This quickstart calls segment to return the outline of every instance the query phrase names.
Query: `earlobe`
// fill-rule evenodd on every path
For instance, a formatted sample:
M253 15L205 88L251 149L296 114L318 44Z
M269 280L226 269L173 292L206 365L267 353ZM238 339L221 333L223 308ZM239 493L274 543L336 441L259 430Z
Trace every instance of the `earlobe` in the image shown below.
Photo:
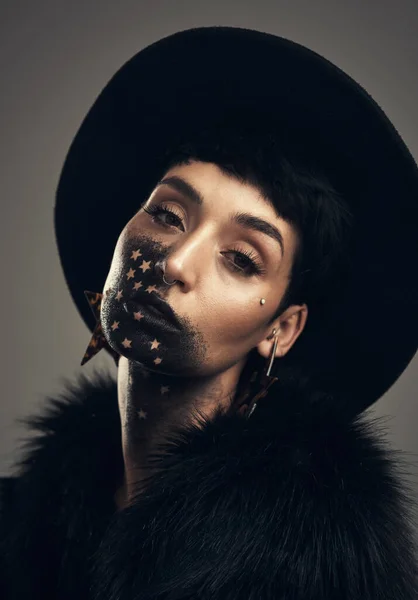
M271 334L261 341L257 346L259 354L265 358L269 358L271 354L273 346L274 346L275 340L278 340L275 353L275 357L279 357L282 356L282 350L280 346L280 334L281 330L280 327L277 327L272 330Z
M291 307L287 316L282 315L279 322L273 329L268 336L259 343L257 347L259 354L265 358L270 356L273 346L275 337L278 338L275 354L276 358L284 356L294 344L299 336L302 332L305 326L308 314L308 309L306 305L298 306L295 311L295 307Z

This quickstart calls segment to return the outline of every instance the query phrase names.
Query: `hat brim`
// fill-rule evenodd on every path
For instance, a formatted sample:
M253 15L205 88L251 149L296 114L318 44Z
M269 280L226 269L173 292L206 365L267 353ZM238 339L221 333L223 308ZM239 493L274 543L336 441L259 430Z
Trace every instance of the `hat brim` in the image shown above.
M55 210L56 239L67 284L81 316L92 332L96 324L84 296L84 290L102 291L119 234L150 193L159 174L161 152L176 139L235 117L248 124L264 119L279 136L287 137L305 154L313 158L351 207L356 227L352 260L354 267L352 276L340 293L315 314L310 313L305 330L287 355L279 361L282 366L297 364L331 392L351 395L353 411L360 412L384 394L402 373L416 352L418 336L418 301L414 276L418 254L418 169L404 142L379 106L364 89L340 69L316 53L292 41L257 31L227 27L202 27L173 34L140 51L121 68L102 91L81 126L69 150L58 185Z

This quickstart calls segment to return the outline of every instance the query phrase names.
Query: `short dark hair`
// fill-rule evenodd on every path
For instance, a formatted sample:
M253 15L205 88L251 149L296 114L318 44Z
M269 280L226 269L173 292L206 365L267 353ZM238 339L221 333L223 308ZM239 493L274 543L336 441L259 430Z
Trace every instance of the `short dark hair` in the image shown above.
M214 163L225 173L258 188L266 199L271 202L278 216L293 226L298 236L299 243L293 262L287 289L272 318L271 322L291 305L305 303L310 306L319 301L335 286L339 277L343 277L350 265L348 247L353 216L345 200L333 187L325 175L298 161L291 154L291 149L283 150L275 136L262 130L251 134L234 129L223 128L210 130L201 130L186 141L178 141L175 147L166 148L164 165L165 171L174 166L188 163L192 160Z

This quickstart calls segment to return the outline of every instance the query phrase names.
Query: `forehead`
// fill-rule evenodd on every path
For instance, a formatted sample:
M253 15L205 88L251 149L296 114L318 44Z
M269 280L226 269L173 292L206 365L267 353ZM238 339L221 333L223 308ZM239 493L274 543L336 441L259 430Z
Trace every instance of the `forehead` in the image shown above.
M167 170L156 187L156 191L152 195L160 190L170 190L170 194L183 196L200 209L203 214L232 225L244 227L247 231L251 230L262 236L264 242L271 246L279 244L283 255L292 255L298 243L298 237L293 227L278 215L271 201L265 197L260 189L252 184L241 180L229 173L225 173L217 164L191 160L189 164L176 165Z
M269 215L273 218L278 218L273 206L269 199L264 197L260 189L253 185L225 172L216 164L192 160L189 164L177 165L172 167L166 171L162 179L163 180L171 176L176 176L185 180L193 186L199 192L203 200L203 204L209 208L212 204L218 207L222 206L231 210L249 210L253 207L259 211L263 211L264 215ZM182 193L181 188L175 191Z

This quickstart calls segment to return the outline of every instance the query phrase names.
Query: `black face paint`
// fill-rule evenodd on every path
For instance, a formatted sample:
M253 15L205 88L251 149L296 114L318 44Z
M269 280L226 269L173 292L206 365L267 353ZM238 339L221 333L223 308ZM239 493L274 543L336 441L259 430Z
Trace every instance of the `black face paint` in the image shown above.
M205 345L201 334L187 317L175 315L177 325L172 325L166 318L153 311L148 303L151 296L164 298L169 287L162 279L162 273L156 264L163 261L169 253L169 248L144 235L127 240L124 244L121 255L116 262L116 268L112 265L103 293L100 318L103 332L109 345L118 353L152 371L174 376L193 375L205 359Z

